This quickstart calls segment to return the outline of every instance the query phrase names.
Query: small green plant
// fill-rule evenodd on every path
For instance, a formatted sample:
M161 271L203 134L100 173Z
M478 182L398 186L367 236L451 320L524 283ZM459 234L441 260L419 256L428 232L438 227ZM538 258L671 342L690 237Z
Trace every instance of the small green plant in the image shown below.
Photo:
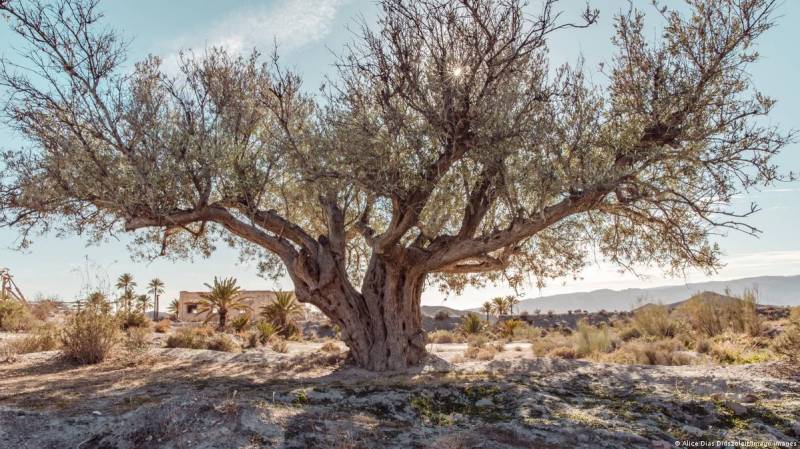
M261 313L262 317L276 326L279 331L280 335L286 338L291 338L301 333L298 323L303 314L303 308L297 301L293 293L289 292L277 292L275 300L263 308Z
M279 329L272 323L268 321L264 320L259 320L256 324L255 329L258 341L264 345L268 343L272 338L278 334Z
M127 330L133 327L150 327L151 322L145 315L145 314L139 311L131 310L127 311L123 310L123 311L118 312L117 317L121 327L123 330Z
M517 332L526 325L523 321L514 319L507 320L501 321L497 324L497 331L501 337L506 338L512 338L515 334Z
M479 316L475 313L469 313L462 318L461 329L465 334L470 335L479 334L484 329L484 324Z
M252 325L252 315L249 313L242 313L229 321L229 327L236 332L242 332Z

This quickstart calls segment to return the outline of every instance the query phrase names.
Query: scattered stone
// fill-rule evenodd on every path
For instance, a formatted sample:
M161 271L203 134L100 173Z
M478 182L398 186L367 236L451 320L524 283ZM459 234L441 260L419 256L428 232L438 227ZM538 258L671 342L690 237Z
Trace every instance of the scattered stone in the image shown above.
M483 398L475 402L475 406L483 408L493 406L494 404L492 400L488 398Z
M697 437L703 436L704 432L704 431L696 427L689 425L684 425L681 429L684 433Z
M744 416L749 412L749 408L744 405L731 401L729 401L724 404L737 416Z

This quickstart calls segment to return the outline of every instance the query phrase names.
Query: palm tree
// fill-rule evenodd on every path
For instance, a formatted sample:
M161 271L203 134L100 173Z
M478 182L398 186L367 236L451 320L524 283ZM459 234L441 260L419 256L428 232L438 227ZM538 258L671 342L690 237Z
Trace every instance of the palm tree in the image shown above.
M266 306L262 310L261 315L280 329L280 333L285 337L289 337L299 332L299 329L296 320L302 316L303 307L296 301L293 292L276 292L276 297L274 301Z
M508 310L508 304L505 297L496 297L491 300L494 310L498 317L502 315L506 315Z
M117 289L123 290L123 294L119 297L123 307L127 312L130 307L131 303L133 299L133 288L137 285L130 273L124 273L119 276L115 285Z
M153 319L158 321L159 303L159 295L164 293L164 282L158 278L154 278L148 283L148 288L154 299L154 314Z
M198 305L197 313L208 313L204 323L210 322L214 315L218 316L218 330L224 330L229 312L236 310L245 311L251 308L242 301L246 298L241 297L240 289L235 278L227 278L220 281L216 276L212 284L205 284L210 292L202 294L202 299Z
M136 296L136 300L138 304L138 307L142 315L143 314L144 315L148 306L150 302L148 296L144 294L141 294Z
M484 302L481 308L481 309L486 315L486 320L488 323L490 315L493 312L494 308L493 304L491 302L487 301L488 302Z
M506 297L506 301L508 305L511 315L513 315L514 306L519 305L520 301L517 296L514 295L510 295Z
M167 310L171 314L172 314L174 319L176 320L178 319L180 303L178 299L173 299L170 303Z

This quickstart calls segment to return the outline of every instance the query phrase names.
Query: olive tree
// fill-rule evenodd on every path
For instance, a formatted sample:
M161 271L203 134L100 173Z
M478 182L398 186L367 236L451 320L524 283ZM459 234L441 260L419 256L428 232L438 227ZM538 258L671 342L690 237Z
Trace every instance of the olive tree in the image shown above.
M421 325L420 298L426 286L452 290L488 282L538 282L580 271L592 249L625 268L651 264L672 272L690 268L713 270L719 265L719 250L709 238L727 228L756 233L743 219L758 208L737 211L729 202L738 192L782 179L771 159L792 137L762 121L774 102L755 90L746 67L757 58L753 42L773 25L773 0L691 0L674 11L656 4L648 16L634 8L615 17L615 56L604 64L599 81L591 82L581 64L550 66L546 43L551 37L594 24L600 12L590 9L573 22L563 22L554 0L547 0L533 12L518 0L382 0L377 24L362 23L319 95L303 90L299 74L283 69L277 57L237 56L220 49L182 53L179 71L164 70L157 56L126 66L126 41L102 23L96 0L2 0L0 5L18 39L19 58L4 60L0 72L6 122L30 143L5 154L0 203L2 224L20 229L23 245L40 232L78 233L97 240L124 230L133 233L133 250L144 257L209 255L220 242L237 247L243 256L256 258L265 275L289 276L299 301L315 305L338 326L356 364L372 370L398 369L421 362L427 341Z

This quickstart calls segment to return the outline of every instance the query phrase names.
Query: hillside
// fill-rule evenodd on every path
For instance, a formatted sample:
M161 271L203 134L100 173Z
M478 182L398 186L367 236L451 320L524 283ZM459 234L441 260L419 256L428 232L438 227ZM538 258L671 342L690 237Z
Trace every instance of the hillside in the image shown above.
M536 310L546 311L551 310L558 313L579 309L594 312L605 310L629 311L644 303L658 303L669 304L685 300L695 294L701 292L712 292L723 294L728 290L734 295L740 294L746 289L758 288L758 303L773 305L800 305L800 275L793 276L766 276L746 278L724 281L716 281L657 287L643 289L639 288L635 289L615 290L605 289L592 291L563 294L526 299L520 302L518 310L532 312Z

